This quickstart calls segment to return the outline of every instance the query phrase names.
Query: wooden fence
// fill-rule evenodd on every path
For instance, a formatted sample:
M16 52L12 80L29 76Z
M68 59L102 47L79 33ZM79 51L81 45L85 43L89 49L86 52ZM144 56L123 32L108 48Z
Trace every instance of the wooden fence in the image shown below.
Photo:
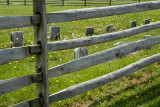
M25 46L13 48L3 49L0 50L0 65L4 64L31 56L36 54L36 74L19 77L0 81L0 95L2 95L26 86L36 83L37 85L37 98L27 101L11 106L12 107L48 107L50 103L72 97L108 83L138 70L139 69L158 61L160 61L160 53L147 58L143 59L128 66L113 72L97 78L72 86L54 94L48 96L48 78L50 78L81 70L110 60L127 54L159 44L160 44L160 36L150 38L137 41L119 46L112 48L93 54L83 57L74 60L50 69L47 68L47 52L51 51L69 49L79 47L92 45L111 41L131 36L137 34L155 29L160 28L160 22L157 22L129 29L122 31L94 36L81 39L77 39L60 41L47 43L47 23L63 22L79 20L101 17L117 15L130 13L137 12L146 11L156 9L160 9L160 1L153 2L141 3L126 5L106 7L84 9L68 10L59 12L55 12L46 14L45 0L33 0L33 16L8 16L0 17L0 30L5 29L18 28L30 26L34 26L34 34L36 44L33 46Z
M95 0L75 0L77 1L73 0L46 0L46 4L49 4L57 6L109 6L113 5L128 4L140 2L140 0L132 0L134 1L128 0L116 0L118 1L109 0L105 1L107 0L97 0L99 1ZM9 5L14 4L12 5L17 4L21 4L26 6L27 5L32 5L32 0L1 0L0 3L1 4L5 4L9 6ZM123 1L123 3L119 3L119 1Z

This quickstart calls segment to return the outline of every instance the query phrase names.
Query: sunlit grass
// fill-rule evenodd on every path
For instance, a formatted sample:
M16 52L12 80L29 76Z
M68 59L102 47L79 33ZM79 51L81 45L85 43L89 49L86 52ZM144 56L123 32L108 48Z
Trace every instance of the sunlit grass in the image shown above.
M74 97L66 100L60 101L50 104L51 107L68 106L89 106L93 107L98 106L116 106L118 105L122 107L127 106L135 106L135 104L139 105L150 106L154 105L155 106L159 104L158 97L159 93L158 89L160 85L157 85L159 80L159 71L160 67L158 62L153 64L123 78L106 85L87 92L83 94ZM85 27L94 27L95 31L94 37L107 32L105 30L106 25L113 24L114 31L119 31L124 30L129 28L130 21L137 20L137 26L144 25L144 19L150 18L151 22L155 22L159 21L160 11L158 10L152 10L154 11L143 12L139 12L131 14L120 15L98 18L76 21L61 23L56 23L48 24L47 33L48 39L50 35L49 30L51 26L60 26L61 32L61 40L66 40L78 38L85 38ZM106 62L80 71L49 79L49 94L52 94L75 84L79 83L101 76L119 69L139 60L155 54L160 52L159 45L152 47L152 50L145 50L139 51L137 55L128 57L126 56L111 62ZM35 73L35 56L27 58L23 60L16 61L6 64L0 66L0 80L2 80L33 74ZM0 96L0 106L6 106L11 105L32 99L36 97L36 87L34 83L33 85L20 89L4 95ZM23 31L24 39L24 45L26 46L34 44L34 27L26 27L24 28L18 28L6 30L0 30L0 49L10 48L10 33L17 31ZM100 51L114 47L114 44L120 41L124 41L128 43L142 39L144 35L158 36L160 34L160 30L156 29L151 31L118 40L91 46L87 47L90 55ZM65 63L74 59L74 49L70 49L68 50L56 51L48 53L48 68L51 68L61 64ZM0 9L1 16L13 16L32 15L32 6L1 6ZM55 7L47 5L47 13L55 11L59 11L68 9L83 8L85 6L77 6L79 7L69 6L66 7L58 6ZM156 90L154 95L151 91ZM146 95L147 91L149 94ZM89 8L93 6L88 6ZM149 97L151 93L151 98ZM51 42L50 40L47 42ZM138 85L136 84L141 83ZM152 98L155 97L155 99Z

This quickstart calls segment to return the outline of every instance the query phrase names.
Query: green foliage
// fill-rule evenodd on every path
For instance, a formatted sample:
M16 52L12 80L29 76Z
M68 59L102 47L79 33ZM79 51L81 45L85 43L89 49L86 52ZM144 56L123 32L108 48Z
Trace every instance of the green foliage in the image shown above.
M127 107L138 106L155 106L159 105L159 97L160 93L159 86L159 71L160 67L159 63L155 63L136 72L113 82L82 94L66 100L60 101L50 104L51 107L68 106L88 106L92 107L99 106L113 106ZM94 27L95 31L95 35L94 36L105 33L105 29L106 25L113 24L114 28L114 31L119 31L124 30L129 28L130 21L137 20L137 26L143 25L145 19L150 18L151 22L155 22L159 21L160 11L158 10L152 10L154 11L132 13L132 14L119 15L106 17L90 19L61 23L56 23L48 24L47 33L48 39L50 34L49 30L50 26L60 26L61 30L61 40L66 40L85 37L85 27ZM159 45L152 47L152 50L142 50L137 53L137 55L133 55L129 57L125 56L121 58L114 60L110 62L106 62L80 71L49 79L49 93L52 94L73 85L104 75L119 69L139 60L152 55L156 54L160 52ZM35 74L35 55L19 61L15 61L7 64L0 65L0 80L3 80L23 76L33 74ZM0 96L0 106L4 107L32 99L36 97L36 88L35 84L23 88L4 95ZM10 48L10 32L23 31L24 39L24 45L26 46L34 44L34 32L33 27L27 27L23 28L20 28L4 30L0 30L0 49ZM113 48L114 44L120 41L131 42L136 41L142 39L144 35L159 36L160 30L156 29L151 31L118 40L91 46L88 46L89 54L92 54L106 49ZM65 50L50 52L48 54L48 69L59 65L65 63L74 59L74 49L68 49L70 50ZM0 6L0 16L13 16L32 15L32 6ZM60 6L52 7L54 6L47 5L47 13L55 11L59 11L68 9L83 8L83 6L74 7L68 6L64 7ZM85 8L92 8L89 6ZM49 39L48 42L52 42Z

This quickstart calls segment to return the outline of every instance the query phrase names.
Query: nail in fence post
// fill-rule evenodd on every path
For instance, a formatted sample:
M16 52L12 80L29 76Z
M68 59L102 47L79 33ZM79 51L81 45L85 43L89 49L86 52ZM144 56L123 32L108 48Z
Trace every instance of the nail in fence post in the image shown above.
M92 27L86 27L86 36L90 36L88 35L92 36L93 33L94 35L94 28Z
M130 28L136 27L137 21L130 21Z
M23 32L19 31L21 32L11 32L11 47L18 47L23 46Z
M144 24L149 24L150 23L150 19L145 19L144 22Z
M58 26L53 26L55 27L50 27L50 40L53 41L53 39L56 40L60 40L60 27Z

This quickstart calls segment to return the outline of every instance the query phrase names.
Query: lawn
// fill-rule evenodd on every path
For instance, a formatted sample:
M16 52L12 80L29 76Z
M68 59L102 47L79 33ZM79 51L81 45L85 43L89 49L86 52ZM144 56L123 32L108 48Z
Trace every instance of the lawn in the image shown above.
M70 98L66 100L60 101L50 104L51 107L59 107L63 106L80 107L86 106L93 107L97 106L124 107L133 107L137 106L148 107L157 107L160 103L159 99L160 93L160 66L159 61L138 71L101 87L95 89L74 97ZM106 25L113 24L115 32L127 29L129 29L130 21L137 20L137 26L144 25L144 20L149 18L152 22L156 22L160 20L160 10L152 10L154 11L140 12L130 14L120 15L98 18L76 21L61 23L56 23L48 24L47 29L47 37L50 38L50 26L60 26L61 32L61 40L66 40L85 37L85 27L94 27L95 31L94 37L107 32L105 30ZM115 60L110 62L106 62L80 71L57 77L49 79L49 94L52 94L70 86L104 75L124 67L130 64L139 60L158 53L160 52L159 45L155 45L151 50L143 50L139 51L137 55L132 56L128 57L126 56ZM22 60L16 61L6 64L0 66L0 80L3 80L31 74L35 74L35 55ZM0 106L4 107L32 99L36 97L36 88L35 84L23 88L4 95L0 96ZM33 45L34 43L34 31L33 27L25 27L23 28L18 28L12 29L0 30L0 49L10 48L10 33L17 31L23 31L24 41L24 46ZM142 39L144 35L158 36L160 33L160 29L156 29L148 32L143 33L126 38L87 47L90 55L91 54L114 47L114 44L120 41L123 41L128 43ZM70 50L65 50L50 52L48 54L48 68L51 68L61 64L65 63L74 59L74 49L68 49ZM17 16L32 15L32 6L14 5L10 6L2 5L0 7L0 16ZM63 6L65 7L48 5L46 6L47 13L57 11L71 9L86 8L90 8L94 6ZM47 42L51 42L49 38Z

